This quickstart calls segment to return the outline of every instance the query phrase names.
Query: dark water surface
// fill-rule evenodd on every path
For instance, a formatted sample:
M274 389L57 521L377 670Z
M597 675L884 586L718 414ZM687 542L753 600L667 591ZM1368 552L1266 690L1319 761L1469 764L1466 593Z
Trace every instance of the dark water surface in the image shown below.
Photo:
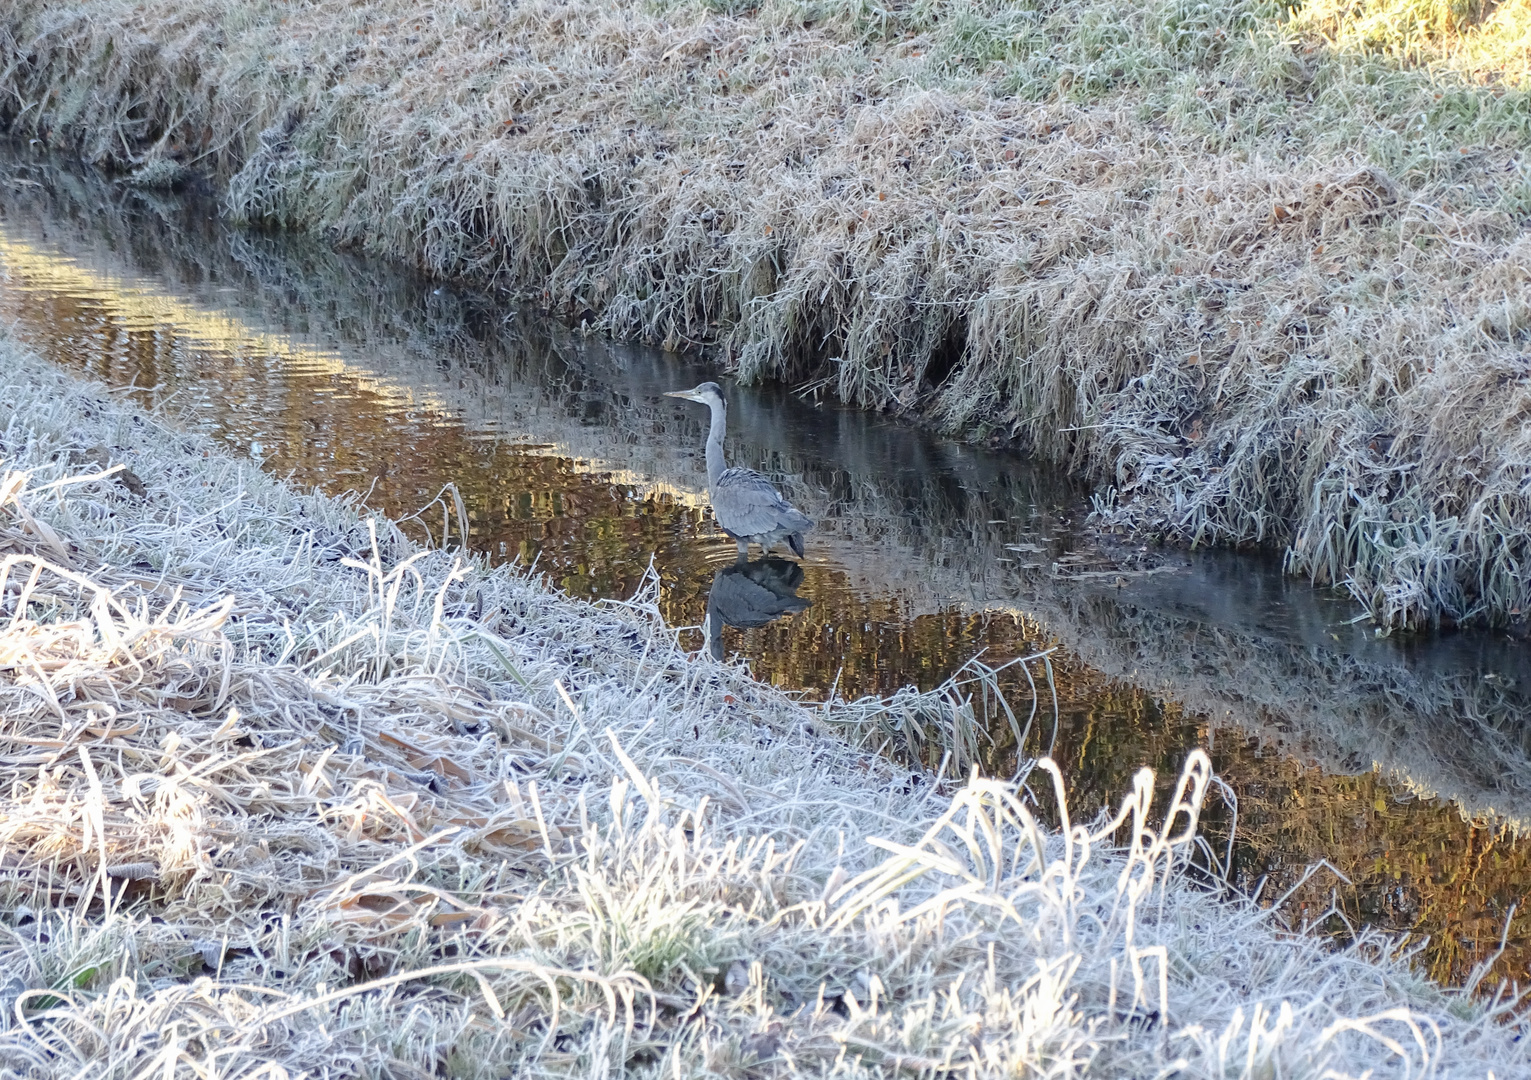
M855 411L809 404L778 388L731 387L730 460L775 475L794 502L819 521L802 562L733 568L734 544L710 525L700 451L706 411L660 395L713 374L686 357L585 338L486 296L337 254L315 243L224 228L204 203L133 191L52 165L0 160L0 318L53 361L169 411L300 484L356 494L423 536L458 538L443 486L455 483L467 513L469 543L495 558L535 565L574 596L628 597L653 565L661 580L661 608L674 626L700 627L709 608L731 621L717 645L747 657L756 675L815 697L934 687L978 652L991 665L1050 646L1051 676L1033 664L1043 711L1025 748L1002 726L982 754L992 772L1010 774L1019 758L1050 751L1067 774L1077 817L1121 796L1143 764L1173 777L1189 749L1204 746L1238 799L1235 881L1271 900L1289 891L1289 914L1375 925L1429 937L1420 964L1438 979L1459 982L1495 950L1508 913L1531 881L1528 847L1514 836L1531 821L1531 669L1525 644L1491 633L1379 640L1347 602L1285 578L1270 558L1118 548L1085 529L1086 493L1051 470L1013 455L973 449ZM1516 916L1494 974L1525 980L1531 960L1531 912ZM1012 668L1006 695L1024 711L1033 691ZM1231 811L1209 812L1211 833L1227 835ZM1300 883L1304 869L1322 858L1333 866Z

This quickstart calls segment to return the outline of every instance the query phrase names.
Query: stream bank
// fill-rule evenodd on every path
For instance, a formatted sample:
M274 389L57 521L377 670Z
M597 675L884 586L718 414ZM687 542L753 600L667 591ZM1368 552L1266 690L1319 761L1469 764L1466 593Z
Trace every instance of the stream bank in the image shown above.
M943 7L774 1L746 9L698 3L496 3L426 11L400 0L287 4L23 0L6 8L0 123L154 187L208 180L236 219L305 230L443 274L504 283L576 322L673 347L704 347L743 377L819 386L856 405L913 411L954 432L1009 440L1098 484L1102 518L1137 537L1279 550L1292 573L1346 589L1384 626L1524 620L1531 603L1531 515L1520 485L1531 464L1523 354L1531 264L1525 243L1528 113L1522 89L1480 86L1306 41L1256 0L1191 10L1178 0Z

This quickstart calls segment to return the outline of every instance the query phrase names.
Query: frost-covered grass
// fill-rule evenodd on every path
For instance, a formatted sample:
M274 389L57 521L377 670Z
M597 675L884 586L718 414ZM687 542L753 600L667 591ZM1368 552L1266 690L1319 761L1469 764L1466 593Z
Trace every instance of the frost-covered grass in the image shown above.
M681 650L645 593L626 604L574 602L521 572L414 547L387 522L364 521L343 501L298 492L0 342L0 998L0 1076L91 1076L918 1075L1455 1076L1516 1075L1527 1066L1522 1022L1509 1007L1432 987L1381 939L1364 933L1350 948L1274 926L1269 912L1197 886L1210 863L1195 826L1210 780L1204 756L1191 757L1171 807L1152 807L1153 777L1141 775L1116 821L1040 827L1027 791L998 781L933 782L830 734L877 719L875 702L810 709L732 666ZM1030 785L1047 804L1057 800L1044 763Z

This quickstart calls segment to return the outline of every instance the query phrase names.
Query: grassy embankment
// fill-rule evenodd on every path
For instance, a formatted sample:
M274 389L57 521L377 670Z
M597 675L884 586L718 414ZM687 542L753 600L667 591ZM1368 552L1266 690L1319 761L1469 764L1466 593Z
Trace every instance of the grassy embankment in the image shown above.
M1386 623L1520 616L1531 608L1527 342L1528 97L1519 87L1525 4L1504 4L1479 23L1473 5L1382 4L1301 9L1288 21L1259 0L865 5L768 0L760 5L604 1L423 7L389 0L253 3L248 0L19 0L1 19L0 114L8 128L162 184L189 167L216 179L236 216L304 228L451 274L498 275L611 332L678 344L714 343L744 375L823 381L850 401L918 410L953 430L1010 437L1103 483L1106 519L1150 536L1286 546L1292 571L1346 585Z
M877 708L807 710L734 667L681 651L651 603L585 605L515 571L414 548L387 523L363 523L344 502L294 492L201 439L177 433L0 341L3 482L0 724L1 1076L277 1076L333 1069L378 1076L810 1074L1125 1074L1234 1075L1515 1075L1526 1068L1527 1041L1500 1010L1434 989L1371 936L1349 948L1273 930L1266 913L1198 891L1184 876L1206 778L1195 759L1169 827L1135 821L1131 849L1110 848L1103 830L1041 831L1003 783L944 789L822 732Z

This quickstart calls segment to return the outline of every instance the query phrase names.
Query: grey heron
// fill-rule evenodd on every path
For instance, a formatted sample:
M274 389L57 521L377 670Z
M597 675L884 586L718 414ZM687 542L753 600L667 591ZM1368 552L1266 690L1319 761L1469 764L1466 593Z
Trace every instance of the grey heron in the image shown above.
M709 380L690 390L669 392L664 395L707 404L711 413L711 423L705 446L710 501L718 524L738 544L738 556L741 561L747 558L749 542L758 543L767 555L777 543L785 540L793 552L801 557L804 551L803 534L815 523L784 500L767 478L749 468L725 466L723 447L726 425L726 404L719 386Z
M804 576L801 565L782 558L768 557L756 561L738 562L716 573L708 597L704 631L711 654L717 659L723 658L722 627L727 625L743 628L759 627L784 616L802 611L811 605L812 601L795 593Z

